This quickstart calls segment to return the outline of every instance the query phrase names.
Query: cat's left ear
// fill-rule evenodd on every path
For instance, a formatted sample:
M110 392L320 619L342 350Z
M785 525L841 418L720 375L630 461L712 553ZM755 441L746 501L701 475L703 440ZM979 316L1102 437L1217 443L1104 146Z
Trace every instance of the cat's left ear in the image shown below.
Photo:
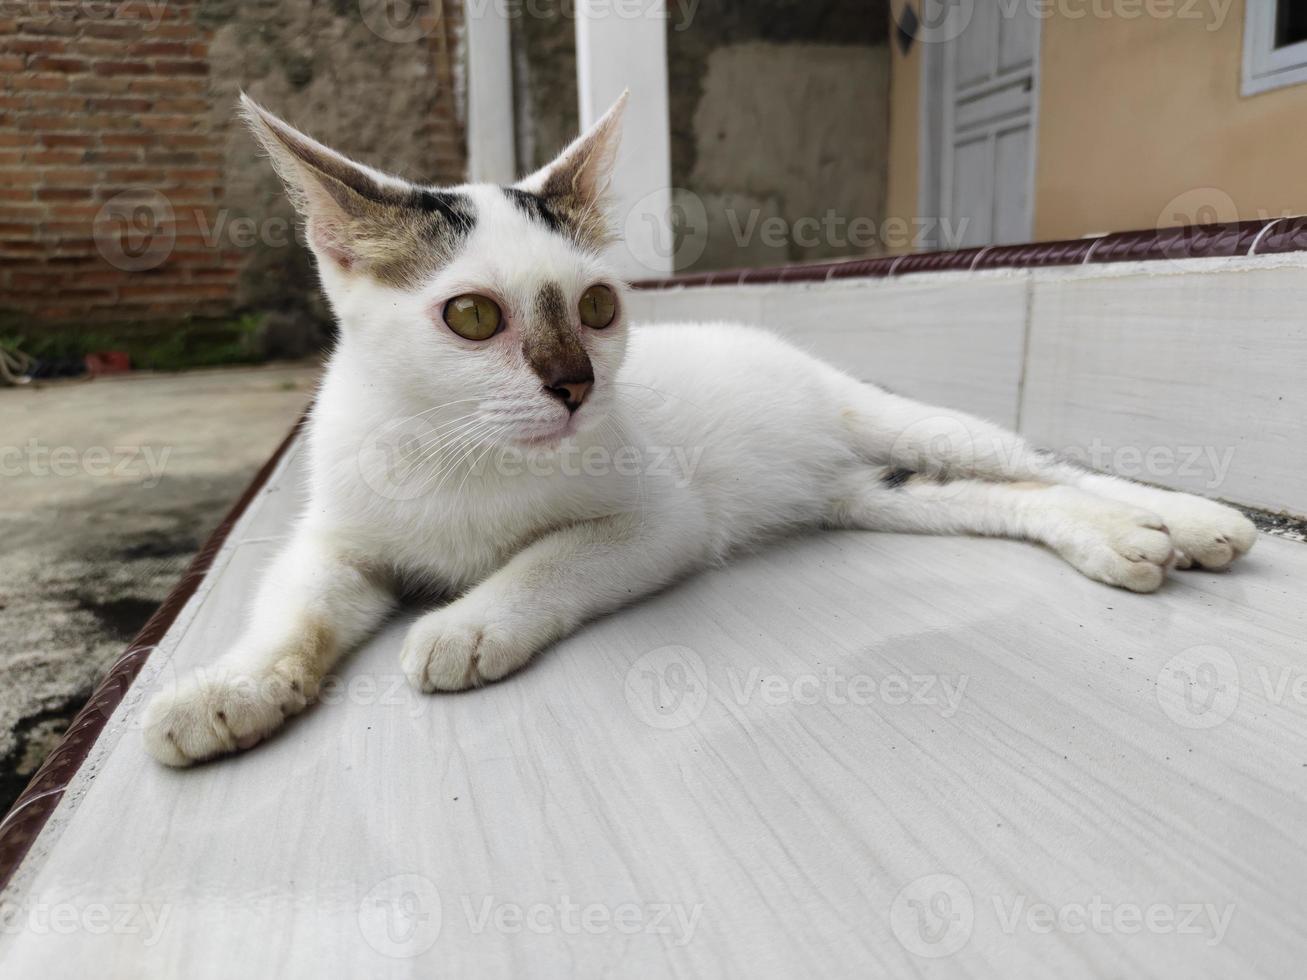
M608 241L607 195L620 142L622 120L630 90L624 92L599 120L561 152L554 161L520 181L516 187L543 197L554 214L573 227L587 243L601 246Z
M296 129L242 94L241 109L248 126L269 156L293 203L306 219L310 245L320 257L329 259L346 271L391 259L400 248L402 238L385 235L377 230L400 225L397 217L413 198L413 188L406 182L351 160Z

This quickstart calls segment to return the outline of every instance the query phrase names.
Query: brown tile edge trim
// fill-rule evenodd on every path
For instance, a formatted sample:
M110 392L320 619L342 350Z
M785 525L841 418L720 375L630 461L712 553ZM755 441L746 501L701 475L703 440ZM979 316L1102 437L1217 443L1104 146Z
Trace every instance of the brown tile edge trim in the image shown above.
M1093 238L856 259L813 264L713 271L634 281L633 289L652 290L703 286L769 284L788 282L815 282L853 278L886 278L929 272L1061 267L1135 261L1163 261L1193 258L1237 257L1307 251L1307 215L1230 223L1120 232Z
M309 415L306 411L261 469L188 566L182 577L95 689L85 706L79 711L66 732L0 823L0 892L8 884L93 747L112 714L155 647L161 641L210 570L212 563L240 518L270 478Z

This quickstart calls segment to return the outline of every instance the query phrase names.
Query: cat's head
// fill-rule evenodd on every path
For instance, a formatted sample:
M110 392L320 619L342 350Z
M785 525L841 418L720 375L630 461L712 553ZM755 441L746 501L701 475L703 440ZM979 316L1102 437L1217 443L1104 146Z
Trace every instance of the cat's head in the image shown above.
M323 286L340 322L344 353L365 360L378 385L400 393L410 407L430 411L429 422L492 442L549 445L601 419L614 397L613 380L626 350L623 283L603 259L610 237L605 197L618 144L625 94L597 123L548 165L510 187L476 184L442 188L411 183L356 162L304 135L242 95L245 116L306 221L307 240L316 257Z

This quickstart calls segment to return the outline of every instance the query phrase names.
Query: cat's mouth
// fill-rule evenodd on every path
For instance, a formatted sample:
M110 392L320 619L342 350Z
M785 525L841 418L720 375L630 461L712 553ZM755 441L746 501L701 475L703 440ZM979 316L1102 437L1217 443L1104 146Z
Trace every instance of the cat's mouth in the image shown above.
M543 427L518 433L514 440L521 445L530 448L553 448L564 439L576 434L578 430L577 417L574 413L561 425L550 427Z

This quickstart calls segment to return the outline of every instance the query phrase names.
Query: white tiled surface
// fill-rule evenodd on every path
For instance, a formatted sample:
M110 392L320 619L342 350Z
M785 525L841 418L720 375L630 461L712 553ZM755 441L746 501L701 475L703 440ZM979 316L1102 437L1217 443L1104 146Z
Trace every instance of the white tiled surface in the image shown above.
M7 893L0 975L7 978L449 977L585 976L1288 977L1307 959L1307 768L1307 546L1267 538L1230 574L1180 573L1156 596L1126 594L1088 581L1037 547L1002 541L842 533L788 539L589 626L507 681L467 694L425 698L406 689L395 665L405 622L396 622L341 668L342 692L251 753L186 772L166 770L146 758L135 723L144 691L134 688ZM216 570L150 665L165 676L207 661L241 612L261 562L296 508L294 455L221 554Z
M1259 270L1214 271L1200 275L1145 275L1040 281L1033 283L1030 338L1022 412L1025 433L1044 445L1088 451L1097 443L1106 464L1128 476L1269 509L1307 513L1307 274L1302 268L1284 267Z

